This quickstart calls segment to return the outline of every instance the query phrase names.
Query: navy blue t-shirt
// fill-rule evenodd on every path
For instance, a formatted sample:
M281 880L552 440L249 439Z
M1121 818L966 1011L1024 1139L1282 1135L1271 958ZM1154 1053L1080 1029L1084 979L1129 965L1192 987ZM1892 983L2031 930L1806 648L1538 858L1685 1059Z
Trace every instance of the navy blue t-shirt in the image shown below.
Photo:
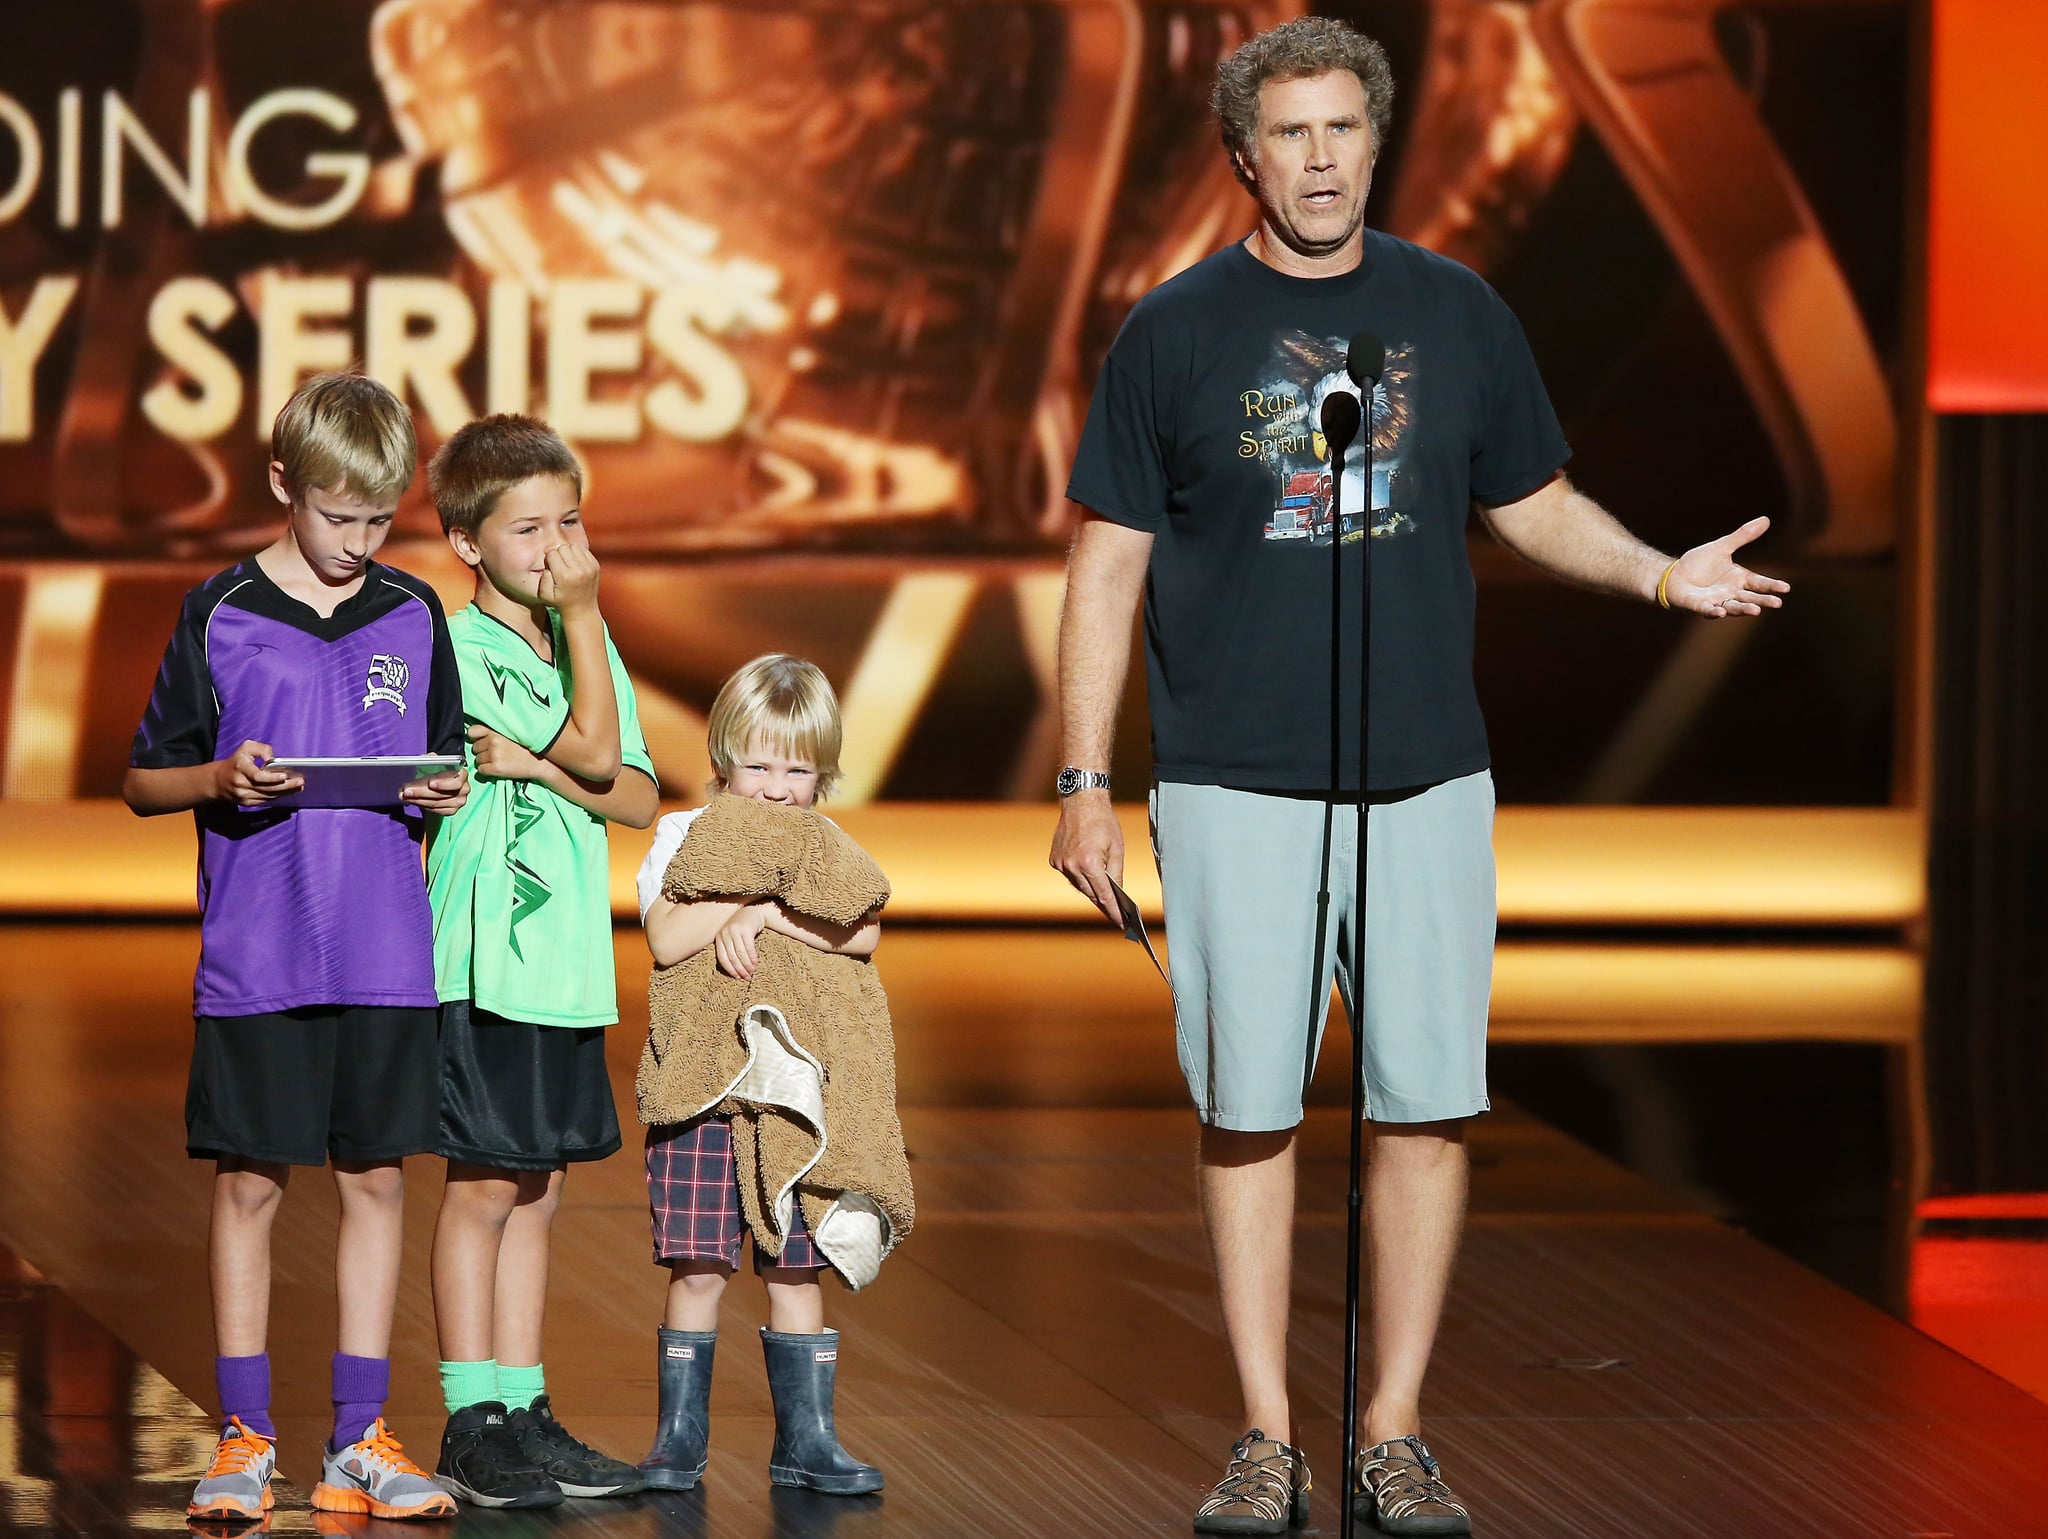
M147 769L186 767L228 757L245 740L269 743L279 758L461 753L465 740L459 676L445 618L432 588L409 575L372 561L360 589L326 618L279 588L252 558L218 574L188 593L131 751L131 766ZM412 809L255 809L211 803L198 809L201 952L195 983L195 1014L216 1017L270 1013L305 1006L435 1007L431 922L421 858L422 815Z
M1279 273L1234 243L1155 289L1135 306L1102 367L1066 494L1101 517L1155 535L1145 593L1145 636L1156 777L1163 781L1294 791L1356 791L1360 584L1363 564L1364 432L1349 450L1335 518L1330 459L1318 427L1323 398L1334 389L1357 394L1344 371L1349 338L1371 332L1385 344L1385 369L1371 405L1372 677L1368 783L1376 791L1433 784L1489 767L1488 743L1472 679L1475 589L1464 542L1472 501L1498 507L1538 491L1570 456L1518 322L1492 289L1467 267L1370 229L1360 267L1336 278L1306 279ZM1345 566L1337 760L1331 746L1332 537Z

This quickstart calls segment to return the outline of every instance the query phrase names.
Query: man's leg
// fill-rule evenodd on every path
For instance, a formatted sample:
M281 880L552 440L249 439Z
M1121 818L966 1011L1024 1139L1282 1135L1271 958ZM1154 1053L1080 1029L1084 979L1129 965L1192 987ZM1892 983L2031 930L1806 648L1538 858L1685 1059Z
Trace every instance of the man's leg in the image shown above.
M1361 1427L1364 1448L1418 1433L1420 1394L1462 1231L1467 1190L1466 1123L1486 1108L1485 1045L1496 913L1491 778L1482 772L1371 807L1365 986L1365 1094L1372 1137L1365 1196L1374 1362Z
M1224 1321L1245 1404L1244 1426L1289 1443L1295 1443L1287 1386L1287 1346L1295 1183L1295 1131L1239 1132L1205 1125L1201 1131L1198 1159L1201 1205L1217 1278Z
M1422 1124L1379 1124L1374 1127L1366 1191L1374 1373L1370 1400L1363 1413L1361 1445L1367 1447L1420 1432L1420 1391L1449 1284L1465 1210L1468 1174L1463 1121Z
M1197 1179L1227 1337L1245 1406L1244 1428L1263 1435L1236 1439L1222 1476L1197 1509L1193 1526L1199 1533L1278 1534L1307 1522L1309 1473L1297 1450L1286 1378L1298 1127L1303 1086L1329 992L1330 947L1317 944L1327 808L1317 801L1216 787L1165 783L1155 788L1153 832L1164 894L1179 1062L1202 1124Z

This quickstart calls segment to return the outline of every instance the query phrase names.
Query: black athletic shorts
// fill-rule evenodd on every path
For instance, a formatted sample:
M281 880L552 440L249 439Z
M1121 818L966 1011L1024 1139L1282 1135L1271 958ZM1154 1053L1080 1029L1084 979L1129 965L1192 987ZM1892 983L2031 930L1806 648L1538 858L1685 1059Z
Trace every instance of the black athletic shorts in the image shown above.
M436 1151L448 1159L501 1169L550 1171L570 1163L602 1159L619 1150L622 1142L605 1055L604 1029L553 1027L516 1021L474 1008L469 1000L442 1003L439 1138Z
M197 1018L186 1105L187 1151L194 1158L234 1157L264 1162L315 1166L337 1161L377 1162L435 1150L439 1099L437 1012L423 1007L315 1006L255 1015Z

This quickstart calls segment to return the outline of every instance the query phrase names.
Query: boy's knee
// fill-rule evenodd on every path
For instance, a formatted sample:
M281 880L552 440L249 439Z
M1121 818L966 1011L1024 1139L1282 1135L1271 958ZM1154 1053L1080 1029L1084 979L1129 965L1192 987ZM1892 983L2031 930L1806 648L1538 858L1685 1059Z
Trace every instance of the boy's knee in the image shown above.
M387 1206L401 1203L404 1195L403 1167L394 1162L363 1166L337 1166L335 1172L337 1184L346 1200L367 1202Z
M557 1170L540 1172L520 1172L516 1185L518 1206L529 1210L541 1217L551 1219L560 1205L564 1171Z
M283 1181L269 1170L261 1168L222 1169L215 1178L214 1203L239 1219L265 1218L273 1214L282 1198Z
M714 1298L721 1295L730 1277L730 1270L721 1266L698 1264L687 1268L676 1266L671 1268L671 1285L679 1288L687 1295L694 1298Z
M444 1211L466 1220L503 1224L519 1201L521 1193L519 1182L514 1177L493 1175L473 1178L450 1178L445 1185L442 1205Z

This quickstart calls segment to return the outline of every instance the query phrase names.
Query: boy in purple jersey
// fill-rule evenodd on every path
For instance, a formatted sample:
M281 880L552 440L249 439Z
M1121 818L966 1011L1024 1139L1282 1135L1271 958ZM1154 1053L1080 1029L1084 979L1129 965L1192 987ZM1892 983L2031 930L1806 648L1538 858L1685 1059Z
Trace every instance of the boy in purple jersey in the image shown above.
M267 1351L271 1225L292 1165L331 1165L340 1201L337 1271L340 1349L333 1358L334 1425L312 1506L394 1519L448 1516L455 1505L404 1453L381 1420L402 1238L402 1157L435 1148L439 1068L431 925L421 861L424 814L451 815L467 800L467 777L460 769L405 788L405 808L294 809L284 800L304 782L269 765L277 757L448 754L464 742L459 681L444 614L427 584L373 561L417 465L411 414L386 388L357 375L311 378L280 411L272 432L271 488L286 510L285 531L265 550L206 581L187 596L133 747L122 795L138 815L193 811L198 826L201 933L187 1117L189 1155L217 1161L208 1250L224 1433L187 1509L192 1518L262 1519L275 1462Z

